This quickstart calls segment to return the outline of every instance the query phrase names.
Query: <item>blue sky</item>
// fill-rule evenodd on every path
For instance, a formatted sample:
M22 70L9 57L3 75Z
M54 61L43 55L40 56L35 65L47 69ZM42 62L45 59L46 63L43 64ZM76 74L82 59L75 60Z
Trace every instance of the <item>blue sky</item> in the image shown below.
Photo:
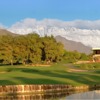
M10 26L15 23L26 18L34 18L38 20L41 20L46 18L51 19L58 19L66 21L77 20L77 19L86 20L99 20L100 18L100 0L0 0L0 23L6 26Z

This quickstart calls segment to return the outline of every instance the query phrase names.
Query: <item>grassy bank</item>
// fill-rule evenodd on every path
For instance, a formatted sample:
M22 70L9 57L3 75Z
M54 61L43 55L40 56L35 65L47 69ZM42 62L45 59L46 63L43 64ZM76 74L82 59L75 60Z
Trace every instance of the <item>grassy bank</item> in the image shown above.
M69 70L66 64L62 63L57 63L59 64L53 64L52 66L48 67L44 66L46 67L40 66L42 67L36 66L37 67L29 66L21 66L23 65L17 66L0 66L0 85L11 85L15 84L13 85L20 84L62 84L79 85L85 85L85 84L89 85L96 84L100 84L100 71L99 69L94 71L92 70L93 71L81 72L68 72Z

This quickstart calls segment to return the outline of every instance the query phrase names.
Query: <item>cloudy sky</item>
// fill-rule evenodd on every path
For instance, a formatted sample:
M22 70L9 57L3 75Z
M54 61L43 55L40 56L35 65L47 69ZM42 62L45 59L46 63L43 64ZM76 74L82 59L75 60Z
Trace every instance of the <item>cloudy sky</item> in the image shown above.
M43 31L43 27L41 26L47 27L48 31L47 35L48 34L51 32L54 34L58 33L68 39L73 40L80 42L81 42L86 45L89 45L93 47L100 47L100 5L100 0L0 0L0 26L1 28L5 28L13 32L20 33L25 34L23 33L28 33L35 30L38 31L37 29L42 32ZM53 29L49 27L51 29L48 29L48 26L54 27ZM66 28L75 28L73 29L67 30Z

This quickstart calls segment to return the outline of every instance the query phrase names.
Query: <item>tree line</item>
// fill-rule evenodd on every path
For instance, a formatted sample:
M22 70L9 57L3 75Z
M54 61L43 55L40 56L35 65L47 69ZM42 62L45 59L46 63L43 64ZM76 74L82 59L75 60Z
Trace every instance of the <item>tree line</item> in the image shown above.
M54 38L53 36L48 37L50 36L41 37L37 34L27 34L29 35L24 35L12 36L10 35L0 36L0 63L3 64L20 64L20 63L24 64L29 63L27 64L32 63L40 63L44 61L47 62L56 62L61 60L64 53L63 45L62 44L57 42Z
M71 62L81 59L88 59L88 57L84 54L83 54L76 52L69 52L65 50L64 49L64 45L63 47L62 43L56 41L54 37L53 36L49 36L41 37L37 34L29 34L25 35L19 35L15 36L9 35L0 36L0 64L12 64L10 65L17 64L34 64L46 62L45 63L57 62L62 60L66 60L70 62L73 61Z

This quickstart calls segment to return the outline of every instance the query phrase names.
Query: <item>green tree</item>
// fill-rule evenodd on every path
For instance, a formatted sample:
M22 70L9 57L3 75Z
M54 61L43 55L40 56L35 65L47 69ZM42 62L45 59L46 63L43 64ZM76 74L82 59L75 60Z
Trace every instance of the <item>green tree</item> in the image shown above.
M43 47L42 51L43 53L42 57L43 55L43 60L47 61L48 62L53 62L56 61L54 62L61 60L62 54L63 56L64 50L63 45L61 43L57 43L57 42L54 38L53 36L49 37L45 36L42 40L44 42L42 42L44 47Z
M3 63L7 64L11 63L9 64L13 65L13 37L9 35L4 35L6 36L1 36L0 41L0 59Z
M21 63L22 64L31 63L35 64L37 63L41 63L42 61L51 62L56 62L62 60L64 53L64 49L62 44L57 42L53 36L49 36L41 37L37 34L33 33L34 34L30 33L32 34L25 35L9 36L11 35L0 36L0 62L6 64L17 64Z
M28 58L28 52L29 52L28 48L28 44L27 37L23 35L22 35L15 37L14 42L14 58L17 64L18 63L26 64L26 62Z
M29 54L28 58L29 62L34 63L40 63L41 62L42 54L42 50L41 50L43 46L41 40L42 39L38 36L40 35L34 34L28 34L27 36L28 42Z

